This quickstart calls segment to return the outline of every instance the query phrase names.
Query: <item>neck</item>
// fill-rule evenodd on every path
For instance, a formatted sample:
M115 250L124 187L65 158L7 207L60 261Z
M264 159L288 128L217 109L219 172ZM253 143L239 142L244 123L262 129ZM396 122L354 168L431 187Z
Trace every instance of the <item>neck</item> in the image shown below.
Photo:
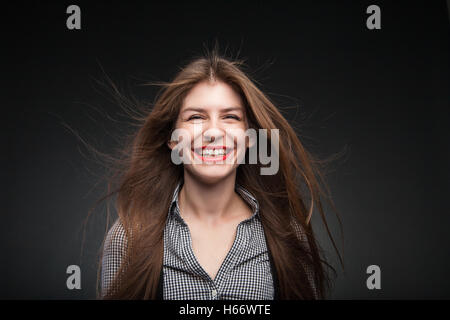
M184 182L179 194L179 204L182 217L188 219L195 219L212 225L230 218L234 211L236 213L236 208L239 202L239 196L235 191L236 172L223 179L216 183L211 184L205 183L191 176L185 170L184 177Z

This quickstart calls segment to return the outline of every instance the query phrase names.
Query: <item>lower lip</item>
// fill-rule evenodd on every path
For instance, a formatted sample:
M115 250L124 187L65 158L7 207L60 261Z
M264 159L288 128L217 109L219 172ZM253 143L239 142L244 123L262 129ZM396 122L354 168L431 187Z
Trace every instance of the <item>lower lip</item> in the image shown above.
M213 162L222 161L226 159L227 157L231 152L231 151L224 155L219 157L220 156L214 157L206 157L202 156L195 152L196 151L191 150L195 155L197 157L203 161L204 162Z

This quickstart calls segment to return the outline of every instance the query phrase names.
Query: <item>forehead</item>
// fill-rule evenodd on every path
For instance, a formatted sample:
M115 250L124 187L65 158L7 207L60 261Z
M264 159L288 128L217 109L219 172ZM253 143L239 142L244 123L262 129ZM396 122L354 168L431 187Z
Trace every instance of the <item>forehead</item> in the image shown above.
M201 82L194 86L185 97L181 110L182 112L194 108L200 108L206 111L218 110L239 111L244 111L243 103L239 94L229 85L221 81L214 82Z

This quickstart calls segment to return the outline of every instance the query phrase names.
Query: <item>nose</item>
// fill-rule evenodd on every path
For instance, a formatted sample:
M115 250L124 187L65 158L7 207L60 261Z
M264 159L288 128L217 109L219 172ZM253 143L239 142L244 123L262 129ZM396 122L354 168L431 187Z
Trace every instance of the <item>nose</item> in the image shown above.
M213 142L217 140L223 140L224 135L224 131L223 128L219 127L217 122L213 120L212 120L208 122L208 123L204 129L205 129L203 133L204 139L208 142Z

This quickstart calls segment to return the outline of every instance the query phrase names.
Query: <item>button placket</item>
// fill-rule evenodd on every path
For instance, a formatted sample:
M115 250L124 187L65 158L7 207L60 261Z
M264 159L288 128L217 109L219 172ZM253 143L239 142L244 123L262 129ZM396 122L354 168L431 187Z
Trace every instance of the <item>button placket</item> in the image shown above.
M235 242L239 240L240 250L244 250L247 247L249 239L250 232L249 229L246 224L248 222L244 221L246 222L241 222L238 226ZM228 269L225 275L224 276L224 280L222 281L227 281L230 276L230 272L236 264L236 260L239 256L236 252L237 249L238 251L238 245L236 245L236 249L234 245L233 246L233 256L231 260L229 261L228 265Z
M230 276L230 272L236 264L236 260L238 257L237 251L247 246L248 241L247 237L242 233L248 233L248 229L244 227L246 222L242 221L237 227L236 237L231 249L219 270L217 277L216 278L217 284L220 288L223 283L227 281ZM226 263L226 270L222 269Z

